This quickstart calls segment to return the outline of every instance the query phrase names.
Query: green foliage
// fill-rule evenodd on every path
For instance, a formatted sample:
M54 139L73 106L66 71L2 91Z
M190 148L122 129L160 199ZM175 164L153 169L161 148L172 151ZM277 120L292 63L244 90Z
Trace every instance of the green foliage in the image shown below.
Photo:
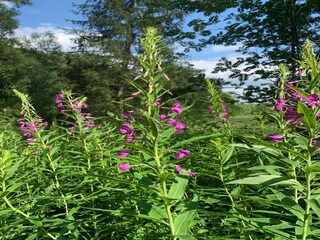
M295 60L299 58L299 53L305 40L310 39L317 47L319 44L319 4L312 0L294 1L288 0L284 1L272 0L265 1L259 0L246 0L244 1L216 1L213 3L203 3L203 1L183 1L188 9L196 10L204 15L190 21L189 26L193 27L192 32L185 33L184 37L195 39L195 36L199 36L200 40L194 41L190 45L198 50L209 45L239 46L237 50L244 55L233 61L227 58L222 58L215 68L214 72L231 72L228 83L237 86L249 85L246 83L249 78L255 81L264 80L246 87L243 99L252 102L271 101L274 96L274 85L278 84L272 79L279 79L274 69L280 64L283 63L287 65L293 77L299 72L298 66ZM213 30L212 25L214 24L220 27L219 23L223 23L223 29ZM238 80L236 83L234 79Z
M19 7L23 5L29 5L31 4L30 0L14 0L10 1L4 1L0 2L0 39L2 40L9 35L13 34L13 30L17 28L18 27L18 23L16 19L15 18L19 13L17 9Z

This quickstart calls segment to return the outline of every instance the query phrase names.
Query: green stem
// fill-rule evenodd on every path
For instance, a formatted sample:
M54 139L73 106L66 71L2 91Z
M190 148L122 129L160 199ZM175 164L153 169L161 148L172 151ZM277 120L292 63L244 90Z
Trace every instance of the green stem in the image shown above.
M167 189L166 182L165 180L161 180L161 185L164 198L164 203L168 219L169 223L170 230L171 232L172 240L176 240L177 239L175 236L175 231L173 218L171 210L171 205L167 203L168 193ZM158 150L157 140L155 140L154 145L154 154L155 160L157 167L158 173L161 175L163 172L161 165L161 163Z
M46 154L48 161L49 159L49 164L51 168L52 172L54 176L54 178L55 186L60 196L62 197L65 208L66 215L68 216L69 212L68 208L68 204L61 188L60 182L52 159L49 153ZM39 132L37 132L37 139L39 139L40 140L43 147L43 149L48 149L48 147L44 141L42 139Z
M17 214L21 215L28 220L30 219L30 217L29 215L14 207L6 196L3 196L2 198L4 201L9 207L11 209L16 213L19 213ZM42 227L40 227L42 231L46 233L46 235L47 235L52 239L56 240L57 238L52 235L52 234L48 232ZM2 184L2 191L5 192L6 190L6 185L3 179ZM4 173L3 169L1 167L1 172Z
M310 210L309 200L311 199L311 173L308 171L306 171L306 197L305 215L304 213L303 229L302 240L306 240L308 235L309 226ZM309 169L312 165L311 158L310 154L307 159L307 166L305 166Z

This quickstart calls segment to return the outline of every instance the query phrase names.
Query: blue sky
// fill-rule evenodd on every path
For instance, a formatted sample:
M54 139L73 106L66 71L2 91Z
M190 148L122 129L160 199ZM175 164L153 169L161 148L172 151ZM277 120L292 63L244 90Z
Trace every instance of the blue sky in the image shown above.
M18 18L20 26L15 33L20 36L28 36L33 33L43 33L47 31L54 32L60 44L62 44L66 49L72 45L71 36L62 29L67 28L76 27L66 19L72 20L81 19L81 17L72 13L73 8L71 3L79 4L84 2L84 0L32 0L32 6L25 6L20 9L20 14ZM227 57L231 60L235 60L237 56L241 55L240 53L236 53L235 50L237 46L209 46L200 52L191 51L189 54L189 61L197 68L205 70L207 76L214 77L226 78L227 74L225 73L221 73L213 75L211 72L218 61L222 56Z

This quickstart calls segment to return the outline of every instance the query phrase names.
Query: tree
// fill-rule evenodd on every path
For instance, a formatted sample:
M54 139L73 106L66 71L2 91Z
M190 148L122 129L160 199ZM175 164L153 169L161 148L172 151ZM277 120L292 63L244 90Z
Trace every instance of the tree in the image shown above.
M220 31L211 31L207 29L212 27L212 23L199 19L192 22L203 22L202 31L207 31L207 37L203 37L198 45L201 48L209 44L228 45L240 45L238 51L243 53L243 57L239 57L236 62L232 62L227 59L223 59L214 71L232 71L230 78L236 78L240 81L240 85L243 85L250 75L255 80L268 78L271 80L277 78L274 71L280 63L285 63L290 66L290 70L293 75L297 72L297 65L294 59L298 59L301 46L306 39L309 39L319 46L320 41L319 34L320 20L320 5L318 0L241 0L236 4L232 1L225 0L225 4L230 3L227 7L229 14L224 18L220 18L220 23L224 23L224 28ZM211 10L198 5L197 10L207 14ZM213 13L209 16L213 17L217 15ZM216 9L210 8L214 11Z
M76 13L83 16L86 20L72 21L73 23L82 27L82 30L75 30L79 37L77 40L78 48L81 52L85 52L94 53L109 59L109 70L115 69L115 74L112 76L117 84L117 97L120 98L125 95L126 85L126 79L131 78L132 73L137 74L135 67L135 55L140 52L139 38L143 35L144 29L148 27L154 27L158 29L159 34L163 35L167 41L163 46L170 46L169 42L181 31L182 27L184 12L177 8L171 9L173 0L154 1L156 0L86 0L84 4L75 5Z
M16 19L15 18L19 13L18 8L23 5L30 5L32 1L28 0L12 0L10 1L4 1L0 2L0 39L2 39L7 36L13 34L13 30L17 28L18 27L18 23Z

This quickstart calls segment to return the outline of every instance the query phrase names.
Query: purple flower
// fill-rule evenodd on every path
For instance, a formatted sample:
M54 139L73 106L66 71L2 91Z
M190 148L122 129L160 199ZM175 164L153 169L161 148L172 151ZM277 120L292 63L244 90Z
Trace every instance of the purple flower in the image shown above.
M283 109L286 103L285 99L281 98L279 98L278 102L274 107L275 110L280 111Z
M269 137L271 141L275 143L280 142L283 137L282 135L278 134L270 134Z
M166 118L166 115L164 114L160 114L159 117L160 121L161 120Z
M283 117L283 119L289 121L289 124L294 124L300 121L301 119L301 118L297 112L297 110L295 108L291 107L287 109Z
M69 131L73 131L74 130L74 126L68 128Z
M188 171L189 176L191 177L195 177L197 175L195 173L190 171L189 173Z
M73 111L77 111L81 110L81 106L73 105L72 108Z
M186 126L186 125L179 121L175 121L174 128L176 129L174 130L180 133L183 132L183 131Z
M93 127L95 124L95 123L96 122L92 121L83 128L88 129L89 129Z
M128 144L129 143L133 141L137 138L135 134L133 133L131 134L126 136L125 140Z
M154 103L155 106L157 106L161 104L160 100L156 100Z
M312 94L308 96L308 105L311 106L315 107L320 106L320 98L318 94Z
M170 119L166 121L166 124L173 126L174 126L176 121L174 119Z
M172 108L171 109L174 113L179 114L183 111L183 110L180 103L179 102L175 102Z
M127 157L130 153L129 152L129 151L122 150L118 152L118 157L123 158Z
M31 136L31 132L28 130L24 129L23 132L23 136L27 136L27 137Z
M185 124L184 124L180 121L172 119L170 119L166 121L166 124L173 126L176 132L181 132L179 133L183 132L183 131L186 126Z
M120 164L118 167L120 171L125 171L130 169L133 167L129 164Z
M132 115L130 113L126 112L124 112L121 118L123 120L131 120L132 119Z
M83 102L81 106L81 108L85 108L84 109L88 108L88 107L87 103Z
M122 127L119 131L120 134L125 134L123 135L132 134L134 130L134 129L130 124L126 123L121 125L123 126Z
M177 173L181 173L183 170L181 166L177 165L175 168L175 170Z
M60 94L56 94L56 99L60 100L65 98L65 95L61 93Z
M183 150L179 151L176 155L176 159L178 160L181 159L186 156L190 154L190 151L188 150Z
M27 138L27 144L28 146L32 144L34 141L35 143L35 139L31 137L29 138Z
M29 126L29 129L32 131L36 131L40 129L41 128L37 125L33 125L33 124Z
M225 122L228 120L227 117L228 116L223 116L222 115L221 120Z

